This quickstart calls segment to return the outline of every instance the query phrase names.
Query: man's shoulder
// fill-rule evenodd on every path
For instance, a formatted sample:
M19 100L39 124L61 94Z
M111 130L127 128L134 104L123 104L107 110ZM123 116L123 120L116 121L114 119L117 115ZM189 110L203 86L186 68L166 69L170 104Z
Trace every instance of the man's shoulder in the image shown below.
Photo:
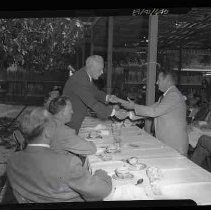
M60 121L59 120L55 120L56 124L56 134L66 132L70 133L68 134L76 135L75 130L72 128L64 124Z
M181 95L182 97L182 94L179 89L175 86L173 86L173 87L169 89L169 91L165 94L168 95L174 95L177 96L175 95L180 96Z
M75 84L73 83L87 84L89 82L88 75L85 70L86 69L82 68L76 72L68 79L69 83Z

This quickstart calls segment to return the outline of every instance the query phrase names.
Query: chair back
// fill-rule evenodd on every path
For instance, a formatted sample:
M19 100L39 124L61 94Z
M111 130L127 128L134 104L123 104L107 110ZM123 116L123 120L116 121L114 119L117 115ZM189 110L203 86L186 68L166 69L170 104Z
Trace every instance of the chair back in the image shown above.
M16 142L17 145L16 150L17 151L18 151L22 150L26 148L26 141L23 135L20 130L15 130L13 133L13 137Z

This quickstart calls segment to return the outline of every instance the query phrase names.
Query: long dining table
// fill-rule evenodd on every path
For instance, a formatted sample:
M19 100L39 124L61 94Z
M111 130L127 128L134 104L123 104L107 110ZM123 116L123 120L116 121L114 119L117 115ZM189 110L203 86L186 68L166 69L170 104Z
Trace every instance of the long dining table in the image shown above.
M163 143L156 138L149 134L143 129L141 129L133 124L123 123L121 127L121 144L120 151L113 153L106 153L106 148L115 143L112 135L111 128L115 122L109 121L102 121L99 119L90 117L86 117L79 132L79 135L87 140L95 143L97 148L96 154L87 156L87 166L92 174L99 169L105 170L112 178L112 192L103 200L108 201L131 200L157 200L180 199L190 199L196 202L197 205L211 205L211 173L200 167L184 156L178 153L177 151ZM132 177L125 179L119 179L115 174L115 170L122 167L127 168ZM126 161L132 157L136 157L142 165L147 167L135 169ZM151 182L149 174L149 169L152 169L160 175L157 182ZM88 138L91 131L99 129L102 134L95 138ZM111 158L107 159L102 159L102 153L107 155ZM138 180L142 180L139 184ZM172 134L168 131L170 136Z

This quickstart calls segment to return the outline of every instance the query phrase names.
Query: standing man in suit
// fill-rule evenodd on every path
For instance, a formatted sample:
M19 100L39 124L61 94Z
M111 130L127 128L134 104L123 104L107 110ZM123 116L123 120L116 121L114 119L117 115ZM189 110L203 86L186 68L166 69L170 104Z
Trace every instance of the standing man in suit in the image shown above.
M53 133L48 129L48 125L51 120L50 112L42 108L35 108L24 115L23 119L21 123L22 130L28 141L27 149L15 153L8 159L7 164L6 171L9 182L16 198L19 203L41 203L64 202L72 202L95 201L103 200L112 190L112 185L111 178L104 170L97 170L92 176L87 168L83 166L81 160L75 155L71 153L65 154L57 152L50 147Z
M183 155L187 155L188 147L188 139L186 117L186 103L184 97L176 87L175 84L175 76L173 72L169 71L161 71L158 76L157 84L160 91L164 92L162 99L152 105L148 106L138 105L130 101L122 101L122 106L128 109L132 109L135 111L135 115L143 116L148 117L153 117L155 126L155 134L157 138L173 148Z
M108 105L109 102L115 103L117 98L113 95L107 95L102 91L101 91L94 85L93 80L97 80L103 73L104 61L102 57L98 55L93 55L88 57L86 61L86 65L78 71L73 74L67 81L64 87L63 92L63 96L66 96L70 98L73 108L73 115L71 121L67 125L75 129L77 134L78 133L82 123L87 113L88 107L96 112L97 116L102 119L106 119L110 116L115 116L120 119L126 118L128 116L124 112L118 111L113 107Z

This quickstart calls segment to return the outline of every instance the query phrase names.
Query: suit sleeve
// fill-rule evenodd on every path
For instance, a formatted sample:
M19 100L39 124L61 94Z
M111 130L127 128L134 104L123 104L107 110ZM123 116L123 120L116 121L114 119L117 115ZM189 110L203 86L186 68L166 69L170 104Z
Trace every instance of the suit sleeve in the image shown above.
M94 84L93 87L94 88L96 97L100 102L105 103L106 103L106 93L102 91L100 91Z
M95 144L92 142L87 141L74 133L75 131L70 128L66 126L61 127L63 128L60 127L57 133L57 139L52 143L51 147L59 150L63 150L72 152L76 154L87 155L95 154L97 150Z
M111 177L104 173L100 174L91 175L89 171L84 167L83 168L81 162L77 157L73 157L72 156L68 174L70 175L67 179L68 184L70 188L77 192L87 201L96 201L101 200L107 196L108 196L112 189L112 184Z
M175 108L181 101L180 96L175 92L171 92L173 93L170 93L163 99L161 103L156 103L151 106L135 105L135 111L136 115L146 116L151 117L155 117L163 115L169 112Z
M95 97L95 93L93 93L93 90L91 86L90 85L86 85L82 84L81 85L79 89L78 86L72 86L74 93L79 96L82 101L90 108L97 113L97 116L102 119L106 119L107 118L111 115L113 108L110 106L106 105L99 101L98 102L98 98Z

